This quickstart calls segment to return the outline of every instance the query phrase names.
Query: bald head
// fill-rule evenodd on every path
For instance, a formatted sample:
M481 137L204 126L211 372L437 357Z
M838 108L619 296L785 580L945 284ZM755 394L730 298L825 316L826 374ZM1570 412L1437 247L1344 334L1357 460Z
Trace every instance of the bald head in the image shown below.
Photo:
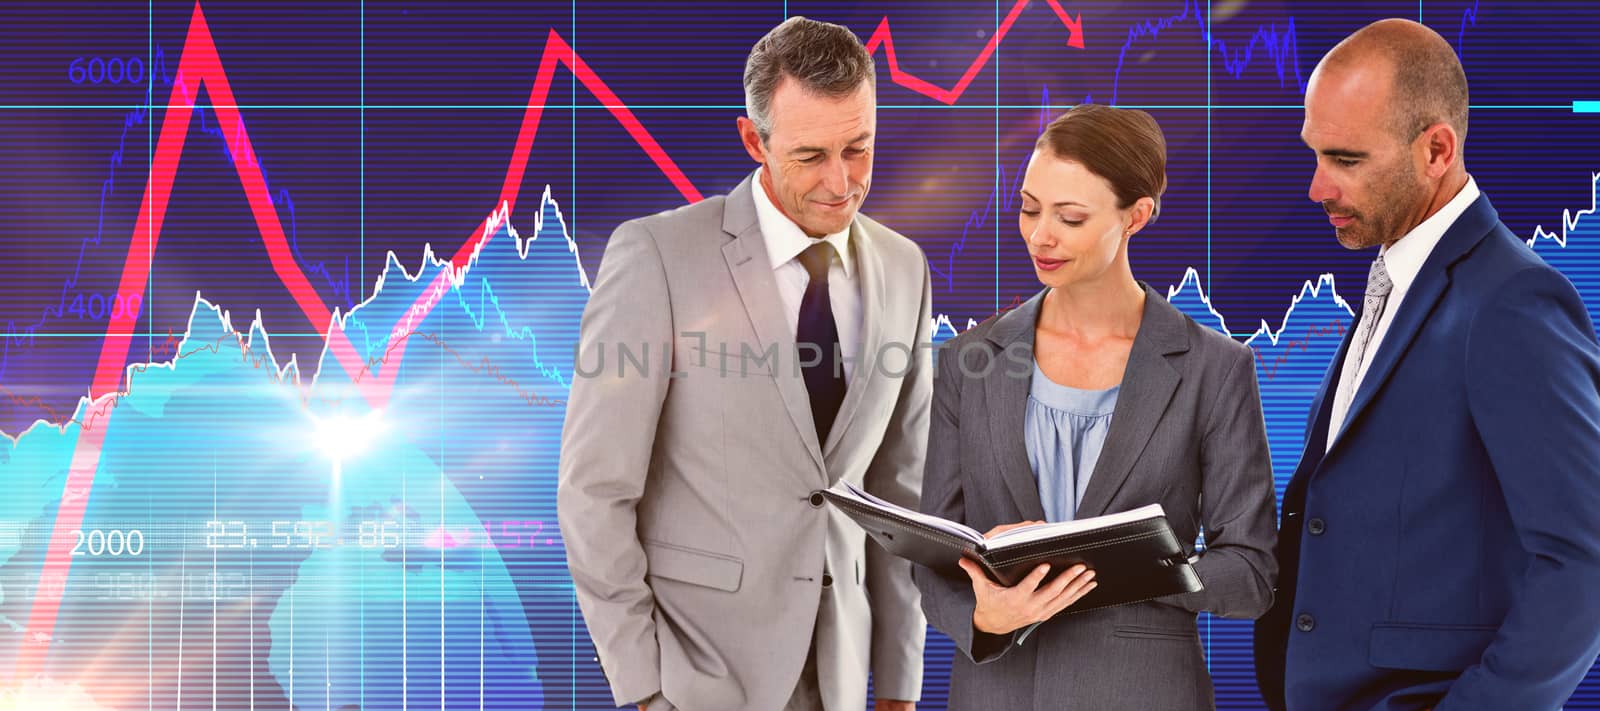
M1456 195L1469 179L1462 159L1467 121L1467 85L1459 60L1448 43L1426 26L1406 20L1383 20L1359 30L1327 53L1307 83L1301 139L1319 156L1308 197L1323 206L1341 244L1356 249L1397 242Z
M1468 120L1468 84L1458 56L1446 40L1427 26L1406 19L1386 19L1368 25L1345 39L1327 53L1317 67L1312 79L1334 80L1334 74L1343 79L1353 73L1365 73L1387 79L1388 96L1381 100L1388 114L1390 129L1403 141L1410 142L1430 126L1447 122L1455 131L1459 140L1464 142Z

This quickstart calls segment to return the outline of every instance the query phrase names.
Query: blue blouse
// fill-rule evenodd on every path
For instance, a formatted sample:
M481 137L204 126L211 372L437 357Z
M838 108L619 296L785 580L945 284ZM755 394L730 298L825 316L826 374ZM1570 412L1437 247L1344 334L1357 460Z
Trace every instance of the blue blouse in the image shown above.
M1033 470L1047 522L1073 521L1099 456L1109 429L1120 386L1104 390L1085 390L1057 384L1046 377L1035 360L1026 411L1025 440L1029 462Z

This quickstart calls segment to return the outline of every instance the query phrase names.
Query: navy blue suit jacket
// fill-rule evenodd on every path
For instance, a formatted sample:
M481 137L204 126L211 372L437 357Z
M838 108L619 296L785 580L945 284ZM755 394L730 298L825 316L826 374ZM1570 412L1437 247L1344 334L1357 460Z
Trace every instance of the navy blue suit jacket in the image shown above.
M1600 352L1593 323L1573 285L1507 230L1486 197L1479 197L1442 237L1404 298L1352 402L1345 429L1325 453L1331 404L1353 327L1331 365L1311 409L1304 453L1284 496L1278 552L1280 578L1274 608L1256 624L1257 677L1269 707L1296 709L1554 709L1566 701L1600 653Z

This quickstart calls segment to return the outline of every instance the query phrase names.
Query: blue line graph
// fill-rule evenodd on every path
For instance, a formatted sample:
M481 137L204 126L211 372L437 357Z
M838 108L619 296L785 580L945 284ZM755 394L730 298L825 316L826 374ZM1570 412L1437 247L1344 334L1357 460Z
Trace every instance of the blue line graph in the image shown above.
M1009 180L1003 167L997 169L995 183L983 208L972 210L961 229L960 237L950 246L941 260L936 257L930 261L930 270L933 276L944 281L943 287L936 286L934 291L954 292L956 288L957 260L965 249L969 236L979 231L986 231L992 215L997 219L1015 208L1019 185L1024 176L1032 152L1029 156L1024 158L1013 172ZM1038 127L1041 132L1050 119L1050 107L1048 87L1044 87L1041 95Z
M1199 0L1185 0L1179 12L1174 15L1136 23L1128 29L1126 39L1118 55L1111 95L1111 104L1118 104L1120 97L1120 81L1129 51L1141 40L1159 38L1163 32L1189 22L1194 23L1202 41L1215 46L1224 70L1235 79L1240 79L1255 61L1257 50L1261 51L1272 64L1280 87L1287 88L1291 80L1298 94L1303 94L1305 88L1294 18L1290 18L1281 30L1276 23L1259 26L1241 50L1232 50L1223 39L1213 37L1206 24L1206 6Z
M1471 27L1475 27L1478 19L1480 4L1479 0L1474 0L1471 6L1467 7L1463 12L1459 30L1457 36L1457 54L1464 63L1467 59L1465 42L1467 30Z
M8 320L5 333L0 336L0 381L5 379L12 349L30 346L39 329L67 315L71 296L80 283L85 262L92 248L101 247L105 235L108 201L116 191L118 170L123 167L129 136L133 130L144 125L150 117L150 110L141 106L123 115L116 148L109 157L107 176L101 185L94 234L82 240L70 275L62 281L57 305L46 307L35 322L19 326L15 320ZM287 189L274 191L275 202L287 215L289 243L294 256L309 276L319 277L346 308L354 306L348 256L344 257L337 277L324 261L311 262L300 250L294 200ZM223 155L231 162L238 160L228 138L206 109L197 110L201 134L217 140ZM151 82L147 83L145 92L147 104L157 83L170 87L173 81L167 70L165 50L157 46L151 62ZM266 167L253 155L244 157L251 164L257 165L270 188L271 183ZM113 242L119 241L122 235L113 235Z

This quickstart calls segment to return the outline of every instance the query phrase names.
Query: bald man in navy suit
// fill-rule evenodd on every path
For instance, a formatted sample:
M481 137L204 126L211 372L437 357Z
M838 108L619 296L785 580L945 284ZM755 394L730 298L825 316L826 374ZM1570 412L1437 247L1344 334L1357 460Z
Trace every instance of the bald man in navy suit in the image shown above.
M1378 247L1355 328L1349 330L1314 402L1301 461L1284 495L1278 553L1280 576L1274 608L1256 624L1257 673L1265 700L1273 709L1554 709L1568 699L1600 652L1600 354L1593 323L1573 285L1505 227L1462 163L1468 104L1466 75L1448 42L1414 21L1386 20L1360 30L1327 53L1308 83L1302 139L1318 156L1309 196L1325 209L1342 245L1354 249Z

